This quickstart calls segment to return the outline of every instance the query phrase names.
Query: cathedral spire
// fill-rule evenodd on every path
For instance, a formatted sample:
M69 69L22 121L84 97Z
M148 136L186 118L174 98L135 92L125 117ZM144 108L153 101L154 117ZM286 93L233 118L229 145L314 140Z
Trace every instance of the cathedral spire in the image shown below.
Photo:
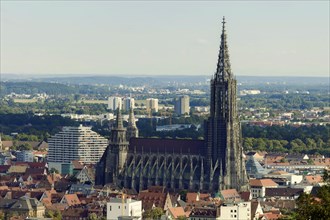
M222 81L225 79L230 78L231 78L232 73L231 72L231 67L230 63L228 47L227 42L227 36L225 28L225 17L223 17L222 26L222 30L220 47L218 59L217 69L215 75L215 79Z
M115 128L119 129L123 129L124 128L123 125L123 121L121 113L121 111L118 107L117 110L117 114Z

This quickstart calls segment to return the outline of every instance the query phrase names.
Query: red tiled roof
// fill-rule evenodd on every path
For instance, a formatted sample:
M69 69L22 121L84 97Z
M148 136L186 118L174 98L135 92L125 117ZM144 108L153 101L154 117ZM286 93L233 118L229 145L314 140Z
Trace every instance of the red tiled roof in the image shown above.
M25 174L32 175L43 175L47 172L45 172L45 168L27 168Z
M264 216L266 220L275 220L279 219L282 215L281 214L277 214L273 213L269 212L271 213L264 213L263 216Z
M240 197L236 189L227 189L225 190L221 190L221 192L220 192L224 199L233 199L240 198Z
M129 151L133 153L135 151L140 152L145 151L143 152L149 153L147 152L158 153L156 152L162 153L166 152L170 154L173 153L188 153L195 154L197 155L202 153L204 146L205 142L202 140L196 140L174 139L169 139L147 138L131 138L130 141L129 147Z
M175 219L181 216L190 217L188 216L187 216L183 208L181 207L171 207L168 209L171 214Z
M188 192L186 195L186 202L188 203L192 203L198 201L196 200L197 198L198 193L196 193ZM209 194L203 193L205 194L199 194L199 200L206 200L212 196Z
M65 194L64 197L68 206L78 205L82 204L81 203L77 195L78 194Z
M138 196L138 199L142 201L143 208L146 210L149 209L151 209L153 204L157 207L164 208L165 204L166 197L166 193L147 192L146 192L140 192Z
M270 187L277 186L279 185L272 180L270 179L250 179L250 186L254 186L263 187L261 186L266 187Z
M305 176L304 178L307 182L307 183L311 184L315 184L319 183L323 181L323 179L321 175L316 175L314 176Z
M245 201L249 201L250 199L250 194L252 193L248 192L241 192L240 195L241 199Z
M15 165L24 165L29 167L30 168L44 168L46 167L46 163L44 162L15 162Z

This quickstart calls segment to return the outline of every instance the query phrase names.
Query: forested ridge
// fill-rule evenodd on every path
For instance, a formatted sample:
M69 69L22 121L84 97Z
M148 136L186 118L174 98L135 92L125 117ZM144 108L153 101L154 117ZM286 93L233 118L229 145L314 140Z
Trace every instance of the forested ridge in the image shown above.
M297 127L288 125L284 126L277 126L261 127L244 124L242 126L243 146L245 151L257 150L261 151L278 152L307 153L319 153L330 156L330 125L321 125L301 126ZM45 140L51 135L53 135L60 130L62 126L74 126L85 122L79 122L56 115L50 115L38 116L31 114L0 114L0 132L7 135L13 132L23 133L23 134L37 136L32 138L25 136L18 136L18 138L23 137L24 140L32 139ZM173 119L173 123L189 123L194 125L189 128L178 131L155 131L157 121L142 120L137 123L141 137L145 137L197 139L203 139L204 135L203 122L205 118L194 116L185 118ZM105 122L102 126L98 124L94 125L93 130L106 137L110 136L109 124ZM167 121L162 121L158 124L167 124ZM196 126L197 123L201 123L198 129Z

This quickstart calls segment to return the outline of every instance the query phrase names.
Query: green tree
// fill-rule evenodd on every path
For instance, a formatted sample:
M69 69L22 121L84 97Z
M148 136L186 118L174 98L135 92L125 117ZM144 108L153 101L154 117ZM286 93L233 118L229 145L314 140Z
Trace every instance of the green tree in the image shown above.
M17 150L23 151L24 150L31 150L34 148L30 145L32 144L26 143L24 143L20 145L17 147Z
M317 145L314 139L310 138L307 138L306 140L306 144L308 149L313 149L317 147Z
M249 151L253 150L253 144L254 138L244 138L243 147L244 145L244 150Z
M54 173L58 174L59 172L57 169L53 168L52 167L49 171L49 173Z
M96 213L91 213L89 214L87 219L90 220L98 220L98 217Z
M143 219L149 219L156 220L161 218L161 217L164 213L163 209L157 207L152 209L151 209L144 212L143 215Z
M262 138L258 138L257 140L256 138L255 145L257 150L262 151L264 151L268 148L266 148L266 144L264 140Z
M313 195L303 193L297 200L297 205L298 207L296 211L296 219L299 220L303 220L307 219L314 220L326 220L330 219L330 184L329 186L330 180L330 171L326 170L324 170L323 177L324 181L329 184L323 186L318 190L317 195L317 199L312 196Z
M0 220L5 220L5 213L2 211L0 211Z
M60 211L56 210L57 211L47 210L45 213L45 217L48 218L52 218L54 220L60 220L62 219L62 215Z

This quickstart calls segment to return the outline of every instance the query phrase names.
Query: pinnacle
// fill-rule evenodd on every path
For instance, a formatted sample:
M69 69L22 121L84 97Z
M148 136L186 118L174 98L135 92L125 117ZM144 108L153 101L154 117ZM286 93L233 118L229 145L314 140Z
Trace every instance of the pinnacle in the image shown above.
M134 127L136 127L134 113L133 108L130 108L129 118L128 123L129 121L129 126Z
M118 107L117 111L116 124L116 128L119 129L123 129L124 127L123 126L123 122L121 112L121 111Z

